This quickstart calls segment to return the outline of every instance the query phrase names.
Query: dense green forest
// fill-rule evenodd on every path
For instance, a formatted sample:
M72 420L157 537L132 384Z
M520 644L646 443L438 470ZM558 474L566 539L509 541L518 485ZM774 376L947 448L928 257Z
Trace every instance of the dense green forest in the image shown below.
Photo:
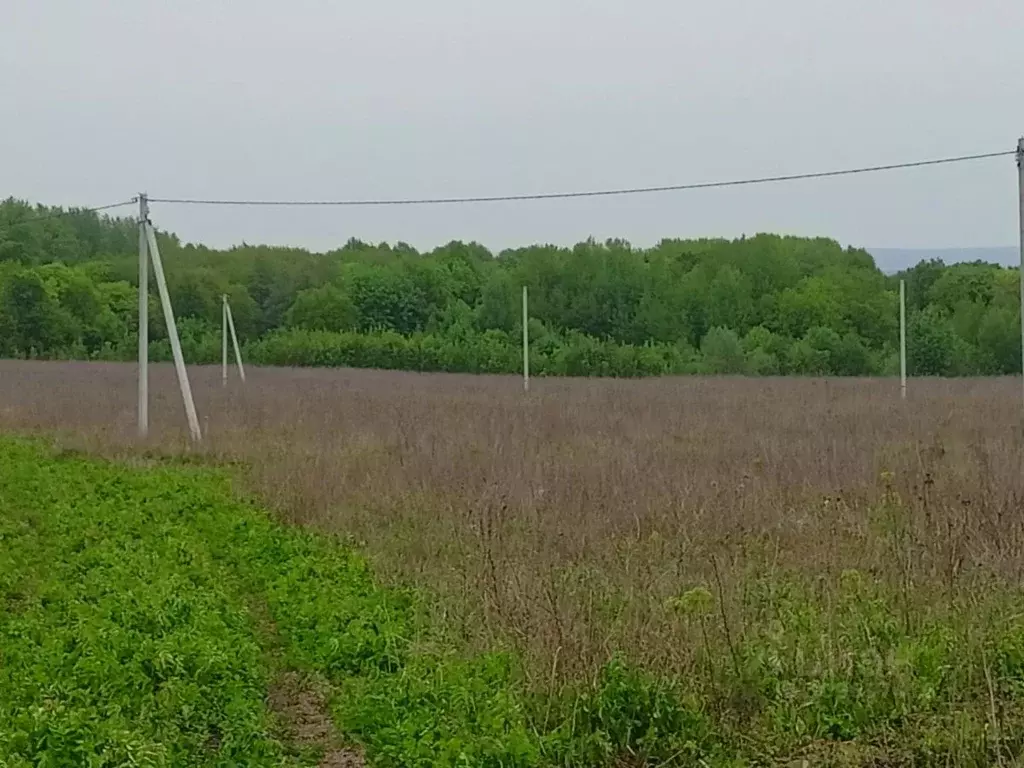
M832 240L763 235L735 240L665 240L646 250L622 241L584 242L570 248L538 244L494 254L478 244L456 242L422 253L404 243L372 245L355 240L324 254L293 248L243 245L222 251L180 242L172 233L160 233L160 245L185 354L189 362L210 363L220 359L220 295L228 294L246 358L255 364L371 367L482 373L516 372L521 366L521 287L530 287L531 366L536 374L633 376L687 373L889 375L898 371L898 279L907 279L909 369L913 375L1007 374L1020 371L1018 271L981 263L948 266L936 261L923 262L898 276L884 276L866 251L842 247ZM0 356L11 357L133 360L137 350L137 229L134 220L44 207L12 199L0 203ZM150 331L154 358L169 358L169 346L153 291Z

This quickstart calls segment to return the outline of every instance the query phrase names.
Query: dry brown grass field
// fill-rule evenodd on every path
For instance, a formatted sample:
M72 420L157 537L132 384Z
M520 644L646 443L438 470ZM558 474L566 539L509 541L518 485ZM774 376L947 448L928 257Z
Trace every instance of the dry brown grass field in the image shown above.
M246 486L290 521L342 533L369 552L382 579L421 587L436 604L435 616L457 642L472 648L513 647L522 652L535 679L545 684L590 675L615 653L665 674L687 675L699 666L697 649L717 649L725 659L748 636L771 631L779 619L764 608L774 584L800 583L827 612L851 568L890 591L898 621L910 626L954 605L980 601L993 584L1019 584L1024 574L1024 473L1019 380L912 380L905 404L892 380L678 378L658 380L538 380L527 397L517 379L370 371L253 369L244 388L233 375L225 391L217 368L190 369L205 438L200 448L189 448L172 368L152 367L151 436L145 449L161 453L195 452L240 466ZM135 435L135 366L118 364L0 362L0 429L57 434L61 443L119 456L141 450ZM695 588L711 593L715 615L694 622L670 599Z

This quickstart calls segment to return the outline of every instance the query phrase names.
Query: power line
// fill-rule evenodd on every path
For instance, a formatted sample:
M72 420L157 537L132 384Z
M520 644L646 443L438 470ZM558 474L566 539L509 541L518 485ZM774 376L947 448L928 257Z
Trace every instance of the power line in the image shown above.
M70 213L92 212L98 212L133 205L138 203L138 197L133 197L127 200L96 207L72 210Z
M8 228L25 224L32 224L43 221L71 216L84 213L94 213L118 208L138 203L138 198L133 198L129 200L99 206L84 208L72 208L67 210L54 212L43 215L30 217L19 221L6 223Z
M620 196L754 185L835 177L966 162L1015 155L1015 151L1002 151L944 158L819 172L751 178L736 180L627 188L552 193L457 197L388 199L319 200L237 200L217 199L149 198L150 202L170 204L220 206L270 206L293 207L334 206L347 207L439 205L529 201Z

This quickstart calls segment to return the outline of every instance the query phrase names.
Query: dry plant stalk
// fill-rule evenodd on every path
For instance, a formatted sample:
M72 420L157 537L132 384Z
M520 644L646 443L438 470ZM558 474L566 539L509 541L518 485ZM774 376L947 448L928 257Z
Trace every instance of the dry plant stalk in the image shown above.
M744 593L750 577L783 570L834 580L851 567L892 584L905 600L906 619L995 578L1019 583L1024 568L1021 500L1024 496L1019 385L1014 379L913 381L905 404L892 380L678 378L655 380L538 380L526 398L519 379L351 370L253 369L248 384L221 389L218 368L190 369L206 440L199 449L190 448L171 367L151 368L151 449L164 453L197 452L242 464L248 486L289 521L345 533L370 552L383 578L419 585L436 597L440 620L472 647L511 644L526 655L539 679L587 677L615 652L670 673L692 672L702 639L698 622L679 622L665 606L667 599L698 584L723 594L722 622L741 634L759 621L758 607ZM63 443L118 456L139 453L135 432L135 366L119 364L0 362L0 429L61 434Z

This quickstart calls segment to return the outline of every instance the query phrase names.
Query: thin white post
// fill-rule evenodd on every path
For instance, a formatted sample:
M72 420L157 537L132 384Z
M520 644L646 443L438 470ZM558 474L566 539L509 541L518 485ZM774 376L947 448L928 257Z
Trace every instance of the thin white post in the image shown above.
M1022 381L1024 381L1024 136L1018 140L1017 151L1019 206L1019 215L1020 275L1021 325L1022 349Z
M905 282L902 278L900 281L900 355L901 377L901 398L905 400L907 393L907 362L906 329L906 309Z
M179 385L192 439L196 442L200 441L202 436L184 361L177 329L154 230L147 222L146 228L147 240L170 342Z
M530 375L529 364L529 342L528 319L528 288L524 285L522 291L522 316L523 338L523 380L524 392L529 392Z
M226 314L227 326L230 331L236 362L238 369L240 380L244 383L246 379L245 372L243 365L233 317L229 303L225 294L224 301L224 305ZM225 358L225 372L226 370L226 356Z
M148 434L148 267L148 248L146 230L149 215L147 194L143 193L139 195L139 243L138 326L138 378L137 423L139 437L146 438Z
M222 387L227 387L228 375L228 320L227 297L225 293L222 296Z

